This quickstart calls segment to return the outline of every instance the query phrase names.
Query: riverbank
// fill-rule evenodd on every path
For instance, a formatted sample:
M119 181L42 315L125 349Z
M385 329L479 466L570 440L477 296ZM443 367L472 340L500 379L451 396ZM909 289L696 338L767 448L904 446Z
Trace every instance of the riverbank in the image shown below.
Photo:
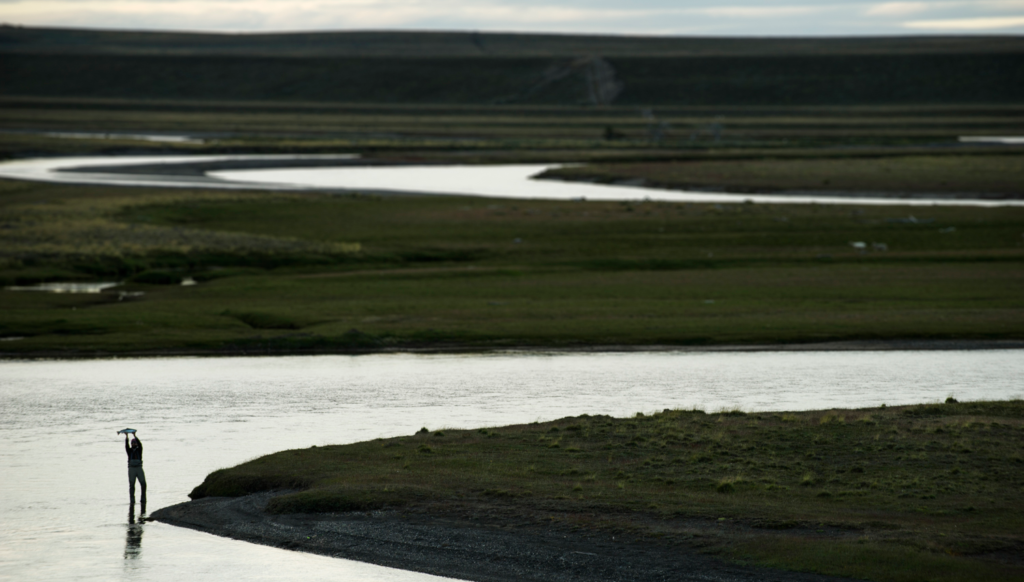
M124 351L80 350L0 351L0 359L34 360L78 360L116 358L209 357L321 355L358 355L400 353L411 354L470 354L523 352L553 354L592 353L628 353L635 352L658 353L671 352L688 353L729 352L850 352L925 351L1024 350L1024 340L972 340L966 339L944 340L899 339L895 340L865 340L780 344L678 346L670 345L593 345L559 346L525 345L496 348L469 344L463 345L436 345L389 347L351 347L296 349L270 347L264 348L205 350L172 350Z
M952 397L945 404L783 413L704 412L678 409L626 418L584 415L549 422L468 430L426 428L411 436L280 452L212 473L190 495L195 501L160 512L159 519L242 539L359 559L391 559L395 542L409 543L409 527L431 533L410 551L429 554L432 543L463 529L463 539L474 540L473 528L518 533L524 547L543 546L547 535L562 536L574 549L560 548L559 557L571 551L621 556L601 545L626 542L653 554L649 565L674 571L673 560L700 552L738 563L883 581L926 579L948 581L1015 579L1024 573L1019 467L1024 414L1021 401L957 403ZM344 549L360 545L330 532L358 535L375 530L361 557ZM452 559L443 549L434 564Z
M416 511L392 510L322 514L272 515L264 510L273 493L260 493L237 498L209 498L167 507L153 513L154 520L248 542L471 581L492 582L544 581L553 582L643 582L661 580L739 582L826 582L840 579L826 576L782 571L730 563L681 544L636 541L629 535L584 531L498 506L446 507L444 517ZM725 527L717 522L693 522L692 528L719 537Z

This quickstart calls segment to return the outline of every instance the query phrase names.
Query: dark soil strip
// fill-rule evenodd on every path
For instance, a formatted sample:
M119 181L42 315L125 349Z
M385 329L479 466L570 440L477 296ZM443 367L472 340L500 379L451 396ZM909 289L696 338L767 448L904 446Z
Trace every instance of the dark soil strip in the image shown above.
M335 347L323 349L230 348L158 349L130 351L78 350L0 351L0 359L95 359L115 357L149 358L158 357L203 357L363 354L392 353L447 354L521 352L566 353L650 352L741 352L892 351L995 350L1008 349L1024 349L1024 340L979 340L975 339L945 340L906 339L902 340L851 340L782 344L741 345L733 344L691 346L683 345L616 345L600 344L565 346L529 345L509 345L495 346L467 344L406 345L394 347L359 346L348 348Z
M442 576L482 582L548 581L557 582L705 581L738 582L816 582L835 581L839 578L734 565L675 545L626 541L607 533L584 534L530 525L468 523L456 518L446 519L391 510L329 514L268 515L262 510L274 493L264 493L237 498L206 498L161 509L152 514L154 520L245 541Z

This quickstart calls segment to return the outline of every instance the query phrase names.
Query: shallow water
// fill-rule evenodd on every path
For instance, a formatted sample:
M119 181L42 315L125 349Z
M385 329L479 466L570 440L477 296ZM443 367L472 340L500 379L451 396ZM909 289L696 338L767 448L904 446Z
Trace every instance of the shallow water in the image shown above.
M161 164L169 165L258 159L272 163L278 160L313 159L318 160L329 159L348 160L359 156L350 154L312 155L242 155L158 156L100 156L28 159L0 162L0 177L8 179L62 183L127 186L239 189L271 189L265 185L226 181L204 176L117 173L105 173L101 171L104 167ZM289 189L282 186L276 186L272 189Z
M92 283L70 282L51 282L25 286L11 286L5 287L6 290L15 291L38 291L56 293L73 293L98 294L104 290L122 285L118 282L96 282Z
M584 413L622 415L672 408L791 410L940 401L951 394L962 400L1024 397L1024 361L1019 350L985 351L855 352L659 353L327 356L259 358L189 358L30 362L0 361L0 564L0 578L15 580L222 580L226 575L249 580L348 580L427 581L429 576L252 545L157 523L129 524L123 439L114 433L125 427L137 428L144 443L150 511L178 502L211 471L275 451L414 433L421 427L481 427L545 420Z
M44 132L40 134L47 137L53 137L69 139L94 139L117 140L131 140L164 143L191 144L202 144L205 140L185 135L159 134L108 133L80 132Z
M131 140L164 143L191 144L203 144L206 140L191 135L169 134L130 133L112 132L57 132L22 130L0 130L4 134L37 135L47 137L71 139Z
M988 143L1006 145L1020 145L1024 144L1024 136L962 136L957 139L963 143Z

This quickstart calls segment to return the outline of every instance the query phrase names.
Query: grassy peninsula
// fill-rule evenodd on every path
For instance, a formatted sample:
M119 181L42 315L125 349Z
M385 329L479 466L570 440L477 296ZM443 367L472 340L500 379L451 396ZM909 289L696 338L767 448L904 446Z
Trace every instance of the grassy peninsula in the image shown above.
M549 422L471 430L431 427L412 435L344 445L285 451L212 473L189 496L236 496L276 489L300 490L273 498L267 510L279 513L357 511L389 507L411 512L506 521L519 527L557 527L580 533L602 531L656 543L700 548L732 559L783 568L884 581L935 580L1009 580L1024 577L1024 489L1020 478L1024 471L1024 401L959 403L950 398L946 403L869 409L778 413L704 412L697 410L671 410L628 418L583 415Z

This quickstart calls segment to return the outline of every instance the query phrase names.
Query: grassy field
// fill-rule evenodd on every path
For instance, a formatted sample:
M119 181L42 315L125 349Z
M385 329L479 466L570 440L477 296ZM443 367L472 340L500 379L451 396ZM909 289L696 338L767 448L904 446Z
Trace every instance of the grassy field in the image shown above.
M432 196L392 197L206 192L55 185L0 181L0 279L7 285L45 281L98 280L125 281L123 286L100 294L76 295L2 291L0 336L25 338L3 343L6 354L87 354L181 351L205 353L339 351L415 348L487 348L519 346L760 344L852 339L1022 339L1024 209L865 207L510 201ZM200 284L178 286L186 276Z
M409 436L276 453L210 474L190 497L233 496L280 488L302 489L271 500L271 512L328 512L404 506L429 512L480 514L494 508L528 524L578 531L601 530L668 543L694 546L735 558L785 568L884 581L1012 580L1024 577L1021 469L1024 431L1024 405L1021 401L957 403L951 399L944 404L868 409L781 413L705 412L677 410L625 418L582 416L526 425L466 430L432 427Z
M158 100L0 97L0 129L31 133L0 133L0 156L143 151L149 149L218 152L357 151L367 153L398 152L413 156L444 154L456 160L483 149L505 151L501 154L551 161L685 158L704 155L750 155L779 154L781 149L850 146L872 147L954 145L961 135L1020 135L1024 130L1024 109L1016 105L975 105L823 107L779 107L671 106L653 108L647 118L638 107L474 106L186 101ZM203 137L207 143L180 145L127 140L97 140L54 138L30 132L166 132ZM790 154L846 156L872 154L870 150L804 150ZM932 153L944 153L946 148L932 148Z

